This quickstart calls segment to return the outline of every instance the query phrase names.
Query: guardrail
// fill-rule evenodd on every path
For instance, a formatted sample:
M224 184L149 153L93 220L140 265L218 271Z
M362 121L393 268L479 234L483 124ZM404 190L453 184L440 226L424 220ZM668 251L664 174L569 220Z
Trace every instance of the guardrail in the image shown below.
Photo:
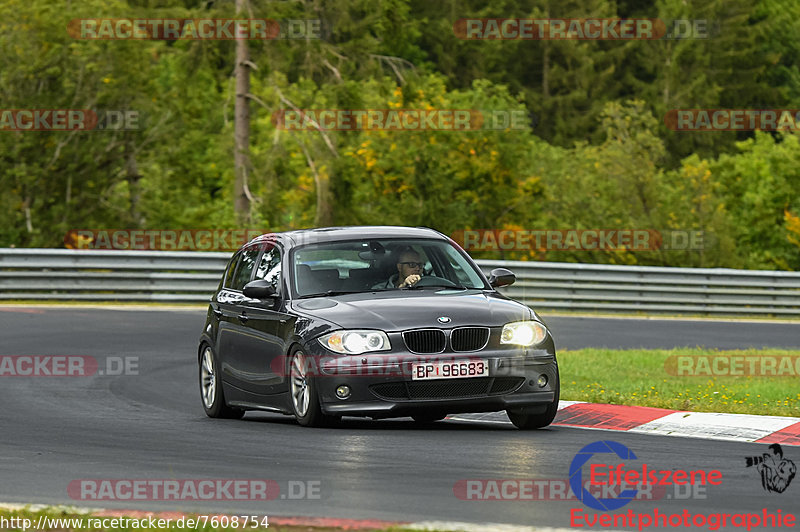
M517 276L517 283L501 290L508 295L537 309L689 314L718 314L760 316L800 316L800 272L756 271L715 268L709 269L481 260L477 262L486 273L497 267L510 268ZM122 251L46 249L0 249L0 300L45 300L206 302L218 285L230 253L208 252Z

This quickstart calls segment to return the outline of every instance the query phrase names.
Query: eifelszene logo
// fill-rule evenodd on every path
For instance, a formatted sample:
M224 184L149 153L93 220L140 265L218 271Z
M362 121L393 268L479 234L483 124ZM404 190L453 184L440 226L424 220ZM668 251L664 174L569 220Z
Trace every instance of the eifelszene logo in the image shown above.
M761 476L762 488L769 492L783 493L787 488L796 474L797 468L794 462L784 457L781 445L776 443L769 446L773 453L764 453L760 456L745 457L746 467L756 467Z
M624 445L613 441L597 441L583 447L575 456L570 465L569 473L570 485L577 498L587 506L594 509L604 511L619 509L629 503L637 495L637 490L633 489L625 490L619 494L617 498L597 498L588 491L584 486L582 471L582 466L587 462L597 453L615 453L621 460L637 459L636 455Z
M680 498L692 497L697 498L705 498L705 485L720 485L722 481L722 473L718 470L659 469L640 461L635 468L628 468L626 463L608 463L615 460L614 455L623 461L639 459L628 447L620 443L606 440L594 442L582 448L574 457L569 470L570 485L577 498L586 506L603 512L620 509L636 498L639 490L655 486L672 486L676 490L674 496L679 494L678 486L685 490ZM596 497L584 486L583 467L598 454L612 455L606 463L591 463L588 468L590 473L590 485L617 489L603 490L603 497Z

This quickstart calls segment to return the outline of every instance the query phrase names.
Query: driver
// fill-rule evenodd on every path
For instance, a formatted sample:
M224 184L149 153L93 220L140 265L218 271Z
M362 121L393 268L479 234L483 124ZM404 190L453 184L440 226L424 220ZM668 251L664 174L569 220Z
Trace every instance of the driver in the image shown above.
M386 282L377 284L371 288L375 289L381 289L404 288L412 286L420 280L423 264L420 260L420 255L410 247L408 247L399 252L396 265L398 273L392 275Z

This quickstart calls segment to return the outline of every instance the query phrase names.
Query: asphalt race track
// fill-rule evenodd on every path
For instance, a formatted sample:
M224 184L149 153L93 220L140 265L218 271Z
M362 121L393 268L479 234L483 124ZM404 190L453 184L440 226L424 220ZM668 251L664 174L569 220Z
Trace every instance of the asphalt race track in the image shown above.
M78 308L0 308L0 355L82 355L97 358L103 370L107 357L138 357L137 374L78 377L0 377L0 500L111 508L181 510L284 516L319 516L406 521L440 520L568 527L573 507L593 516L595 512L578 501L462 500L458 482L470 479L567 479L572 458L584 445L603 439L621 442L636 454L640 462L659 470L721 470L722 485L706 487L706 493L685 500L669 486L659 500L635 500L617 512L652 512L656 507L663 513L723 513L777 511L800 514L800 478L780 494L764 491L756 468L746 468L744 458L766 452L764 445L641 435L559 427L526 433L501 424L446 421L420 428L409 419L380 421L346 420L338 429L304 429L285 416L249 412L243 421L211 420L203 413L197 384L196 342L204 320L205 311L121 310ZM800 324L546 317L560 348L709 346L722 348L771 346L800 348ZM79 479L190 479L272 479L280 486L280 495L269 501L85 501L67 487ZM800 465L800 447L785 447L785 457ZM302 488L320 491L313 498L301 497Z

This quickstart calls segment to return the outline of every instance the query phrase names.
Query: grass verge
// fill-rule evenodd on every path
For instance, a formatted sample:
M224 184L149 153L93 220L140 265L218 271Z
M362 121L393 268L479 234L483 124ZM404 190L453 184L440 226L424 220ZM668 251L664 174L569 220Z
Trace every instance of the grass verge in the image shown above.
M669 350L653 350L643 349L621 350L591 348L557 353L562 380L561 399L601 403L644 406L702 412L719 412L800 417L800 351L776 349L755 349L724 351L693 348L680 348Z

